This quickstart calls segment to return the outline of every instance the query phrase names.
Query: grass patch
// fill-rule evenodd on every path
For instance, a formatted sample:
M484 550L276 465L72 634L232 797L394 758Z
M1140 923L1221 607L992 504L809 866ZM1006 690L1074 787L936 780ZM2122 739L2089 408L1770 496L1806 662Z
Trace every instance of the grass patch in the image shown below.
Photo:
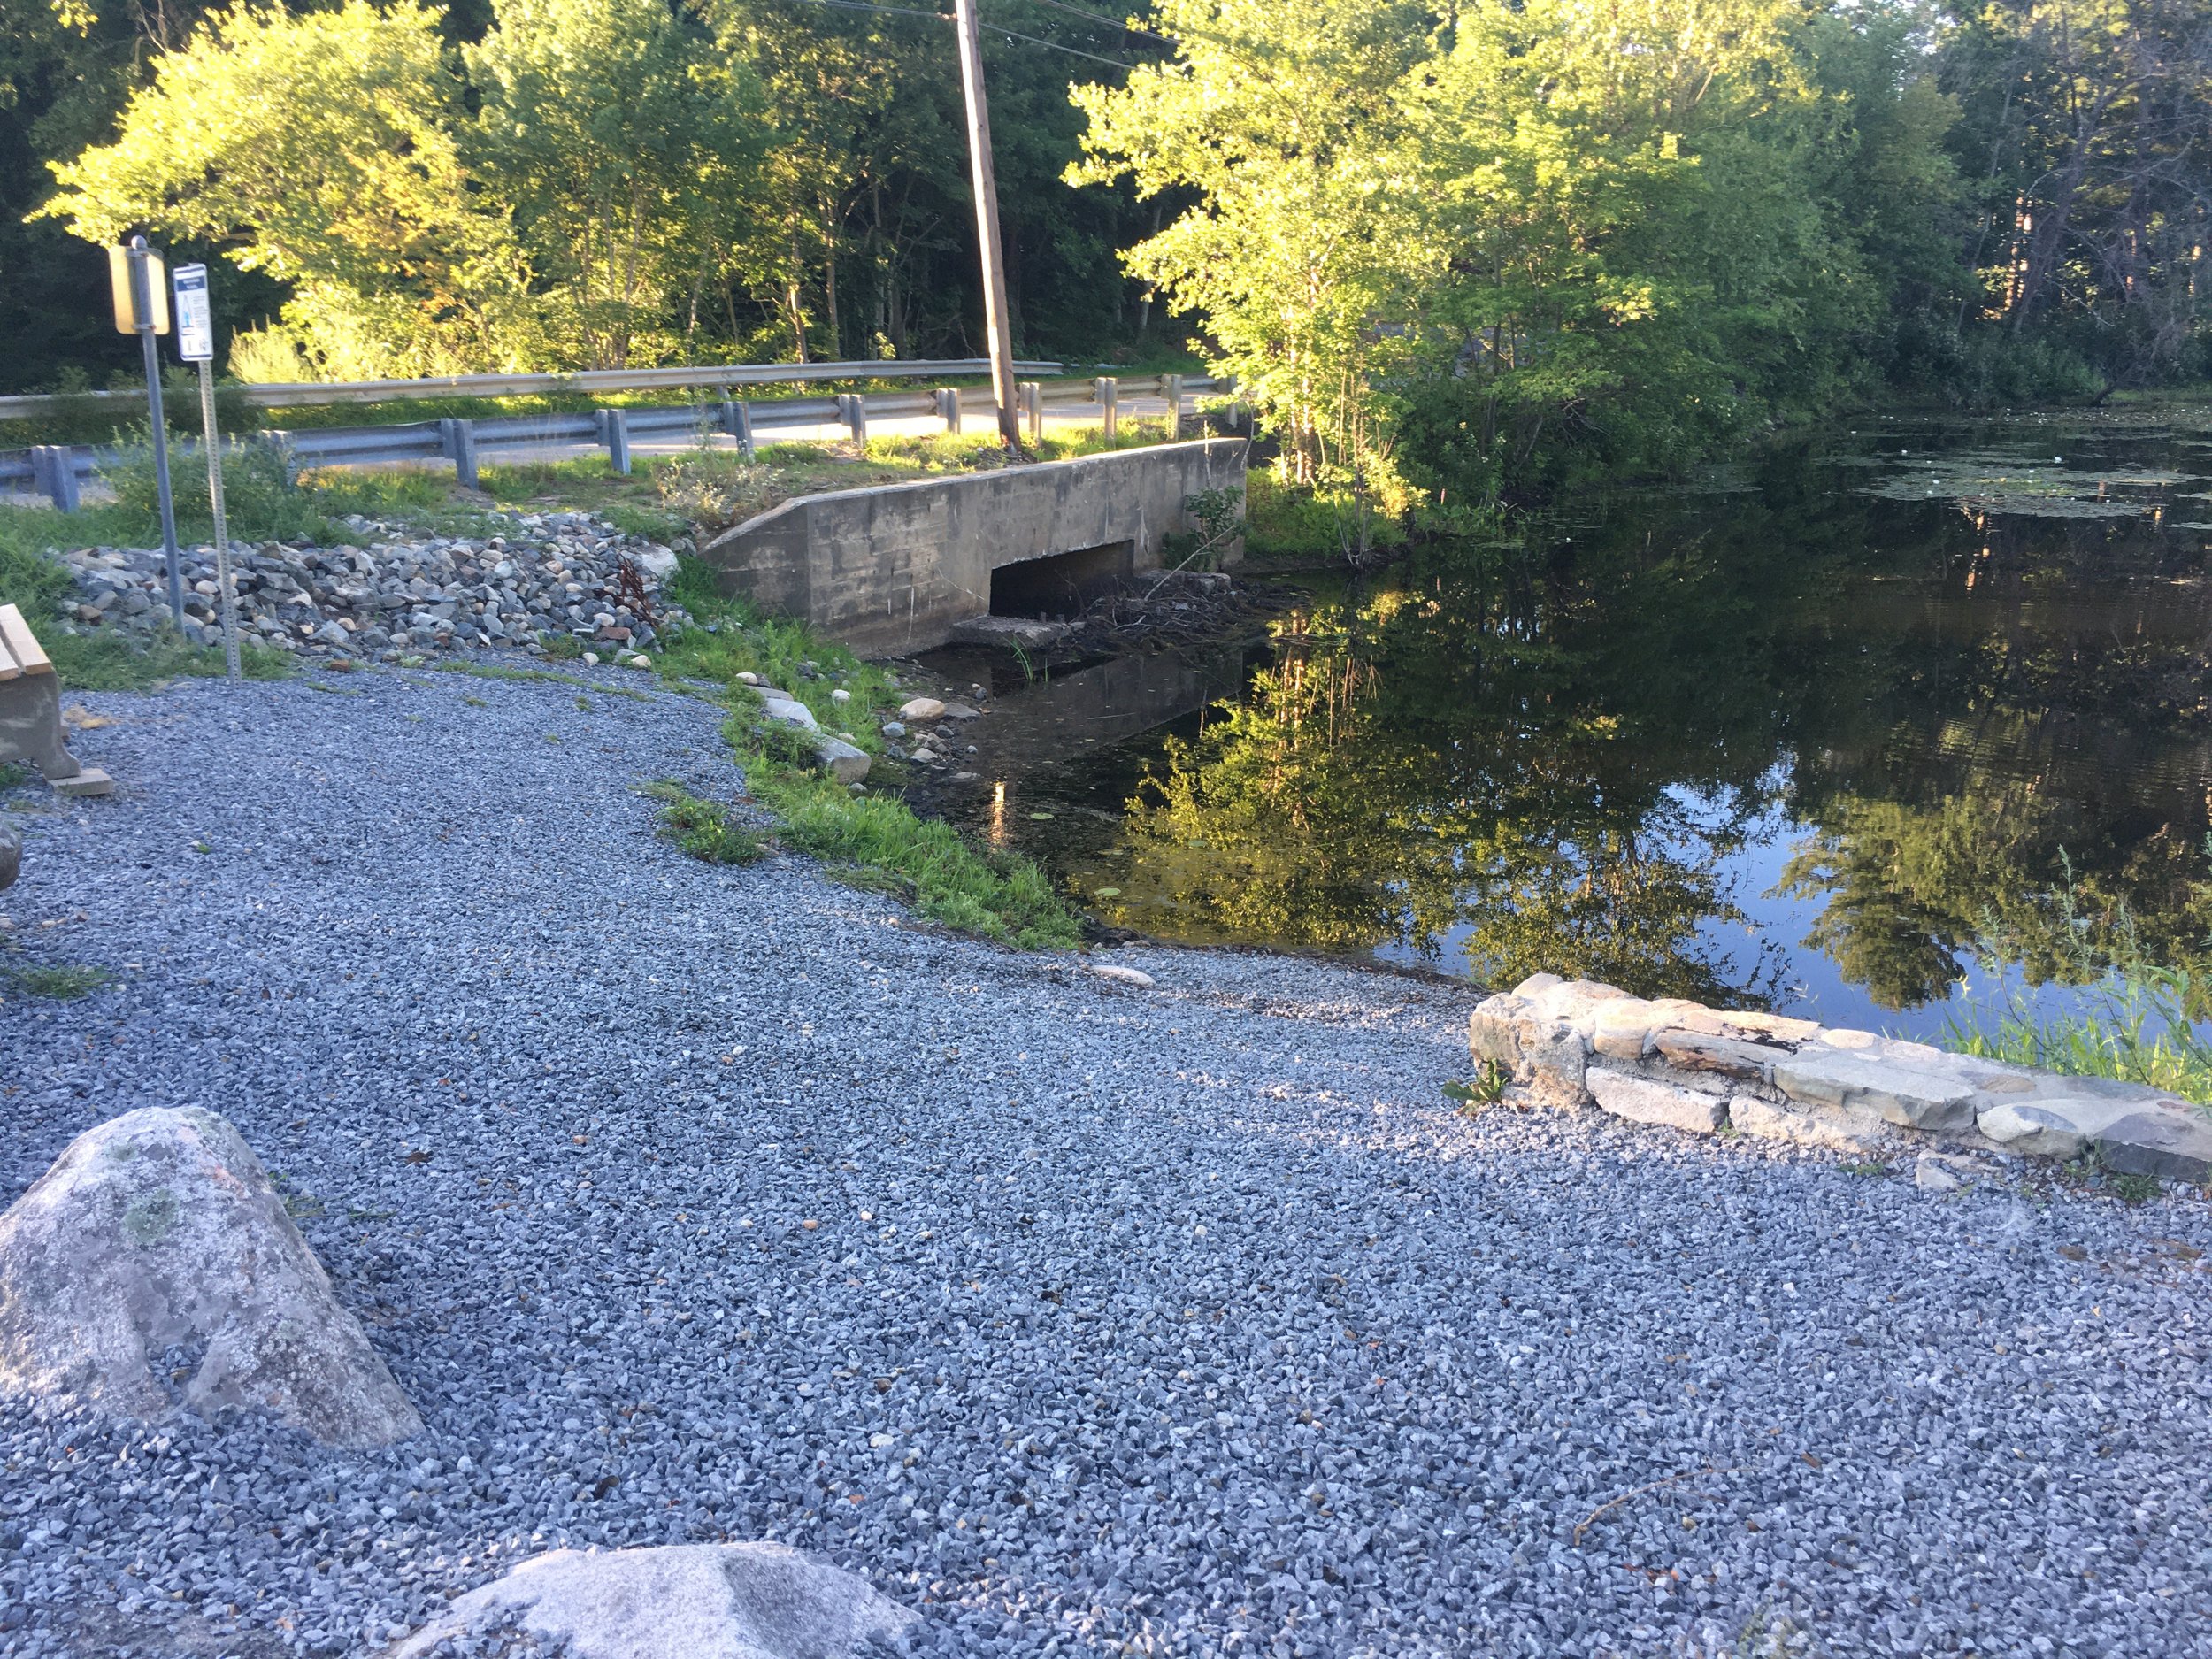
M61 964L34 967L0 965L0 983L22 995L61 1001L77 1000L110 983L111 977L106 971L95 967Z
M2212 1011L2212 975L2200 966L2161 964L2149 959L2131 915L2121 907L2104 923L2078 913L2070 865L2067 881L2058 896L2075 980L2091 988L2092 1004L2085 1011L2044 1017L2016 990L1992 1005L1973 1008L1947 1022L1943 1046L1971 1056L2070 1075L2108 1078L2145 1085L2200 1105L2212 1104L2212 1047L2199 1029Z
M2131 1207L2146 1203L2159 1196L2162 1190L2161 1183L2155 1177L2142 1173L2108 1172L2104 1178L2107 1184L2116 1197Z
M670 680L712 680L727 687L733 711L724 733L746 771L750 792L778 818L781 844L822 860L829 873L853 885L894 893L926 918L960 930L1025 949L1071 948L1080 941L1080 923L1033 862L978 850L949 824L922 819L892 794L873 792L857 795L820 771L810 734L757 718L757 702L735 677L747 672L789 693L810 709L825 733L845 733L884 766L879 722L899 694L888 673L794 620L765 618L717 592L706 565L685 557L665 592L698 620L664 645L656 665Z
M949 824L918 818L903 803L886 795L855 795L833 780L791 764L762 745L749 719L741 713L729 722L729 738L744 763L752 793L780 819L784 844L821 858L832 874L903 896L918 913L954 928L1025 949L1068 949L1080 941L1080 925L1036 864L1018 856L987 854L972 847Z
M687 855L706 863L728 865L751 864L766 856L771 848L764 838L734 821L726 809L716 803L694 795L676 780L659 780L644 787L642 794L664 803L660 816L663 835Z

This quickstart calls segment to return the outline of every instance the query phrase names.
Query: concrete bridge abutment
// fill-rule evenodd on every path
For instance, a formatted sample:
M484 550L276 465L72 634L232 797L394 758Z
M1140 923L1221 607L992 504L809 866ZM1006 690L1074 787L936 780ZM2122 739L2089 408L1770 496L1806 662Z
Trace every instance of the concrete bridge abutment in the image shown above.
M992 612L996 572L1002 614L1076 609L1087 585L1162 566L1164 538L1200 528L1187 503L1206 491L1244 488L1247 444L1241 438L1217 438L795 498L723 533L701 550L724 591L745 597L764 611L799 618L858 650L882 655L918 651L945 644L958 623ZM1240 541L1217 551L1217 566L1233 566L1241 557Z

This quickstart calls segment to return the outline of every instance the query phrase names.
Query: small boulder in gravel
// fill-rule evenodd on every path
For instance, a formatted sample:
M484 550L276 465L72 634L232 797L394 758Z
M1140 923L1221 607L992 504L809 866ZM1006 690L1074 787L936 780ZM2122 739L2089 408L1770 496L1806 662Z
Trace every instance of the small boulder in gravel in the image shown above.
M919 1623L918 1616L880 1595L861 1578L785 1545L755 1542L584 1551L557 1550L525 1562L504 1577L462 1596L398 1647L392 1659L423 1659L443 1643L467 1652L471 1635L501 1628L524 1631L567 1659L841 1659L877 1652Z
M1117 964L1094 964L1093 971L1098 977L1139 987L1150 987L1156 983L1151 976L1136 968Z
M945 715L946 705L941 700L926 696L918 696L910 700L901 707L899 711L902 720L910 723L925 723L941 718Z
M20 833L13 825L0 824L0 888L6 888L17 879L20 865Z
M260 1408L328 1445L384 1445L419 1433L422 1424L353 1316L335 1302L329 1281L258 1161L227 1119L202 1109L139 1109L82 1133L0 1219L0 1392L78 1401L114 1416L154 1419L180 1408L208 1417L228 1407Z

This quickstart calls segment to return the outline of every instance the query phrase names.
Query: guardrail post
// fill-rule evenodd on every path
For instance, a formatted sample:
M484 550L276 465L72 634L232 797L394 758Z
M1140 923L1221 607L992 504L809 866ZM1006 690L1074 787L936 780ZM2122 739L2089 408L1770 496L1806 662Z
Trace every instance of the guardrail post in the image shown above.
M866 415L864 394L848 393L838 396L840 420L846 426L853 442L864 447L867 438Z
M944 423L948 434L959 434L962 430L962 413L958 389L949 388L938 388L933 394L936 413Z
M476 448L472 420L458 418L442 418L439 422L442 453L455 464L457 481L462 487L472 489L479 488Z
M1041 382L1025 381L1017 385L1018 409L1026 419L1027 435L1032 443L1040 442L1042 437L1043 423Z
M1166 403L1165 435L1169 442L1179 441L1180 434L1180 421L1184 377L1179 374L1167 374L1161 377L1163 395Z
M749 404L745 402L725 398L720 403L723 430L734 440L741 457L749 464L755 457L755 445Z
M1118 380L1111 377L1099 377L1094 381L1095 400L1102 407L1102 438L1110 447L1118 442Z
M601 443L608 449L611 471L620 475L629 475L632 470L626 411L621 409L599 409L595 412Z
M30 454L35 488L50 496L56 509L65 512L76 512L81 504L73 450L67 445L33 445Z

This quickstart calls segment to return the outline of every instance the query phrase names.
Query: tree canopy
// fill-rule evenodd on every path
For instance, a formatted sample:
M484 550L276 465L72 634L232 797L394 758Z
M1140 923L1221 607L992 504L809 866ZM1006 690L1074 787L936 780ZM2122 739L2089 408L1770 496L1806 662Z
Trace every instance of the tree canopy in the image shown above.
M1294 478L1391 508L1517 500L1595 472L1660 466L1889 384L1962 399L2096 393L2207 371L2212 154L2212 12L2188 0L1162 0L1129 25L1037 0L984 0L1015 332L1022 349L1079 356L1197 348L1263 412ZM138 0L55 0L0 48L0 152L26 164L5 194L0 267L67 264L52 227L101 240L128 223L221 256L250 279L232 299L276 320L249 344L323 374L618 365L714 357L973 352L981 331L964 142L949 30L926 10L744 0L254 0L133 10ZM116 349L78 326L30 326L83 303L68 284L0 282L26 349L9 373L29 384Z

